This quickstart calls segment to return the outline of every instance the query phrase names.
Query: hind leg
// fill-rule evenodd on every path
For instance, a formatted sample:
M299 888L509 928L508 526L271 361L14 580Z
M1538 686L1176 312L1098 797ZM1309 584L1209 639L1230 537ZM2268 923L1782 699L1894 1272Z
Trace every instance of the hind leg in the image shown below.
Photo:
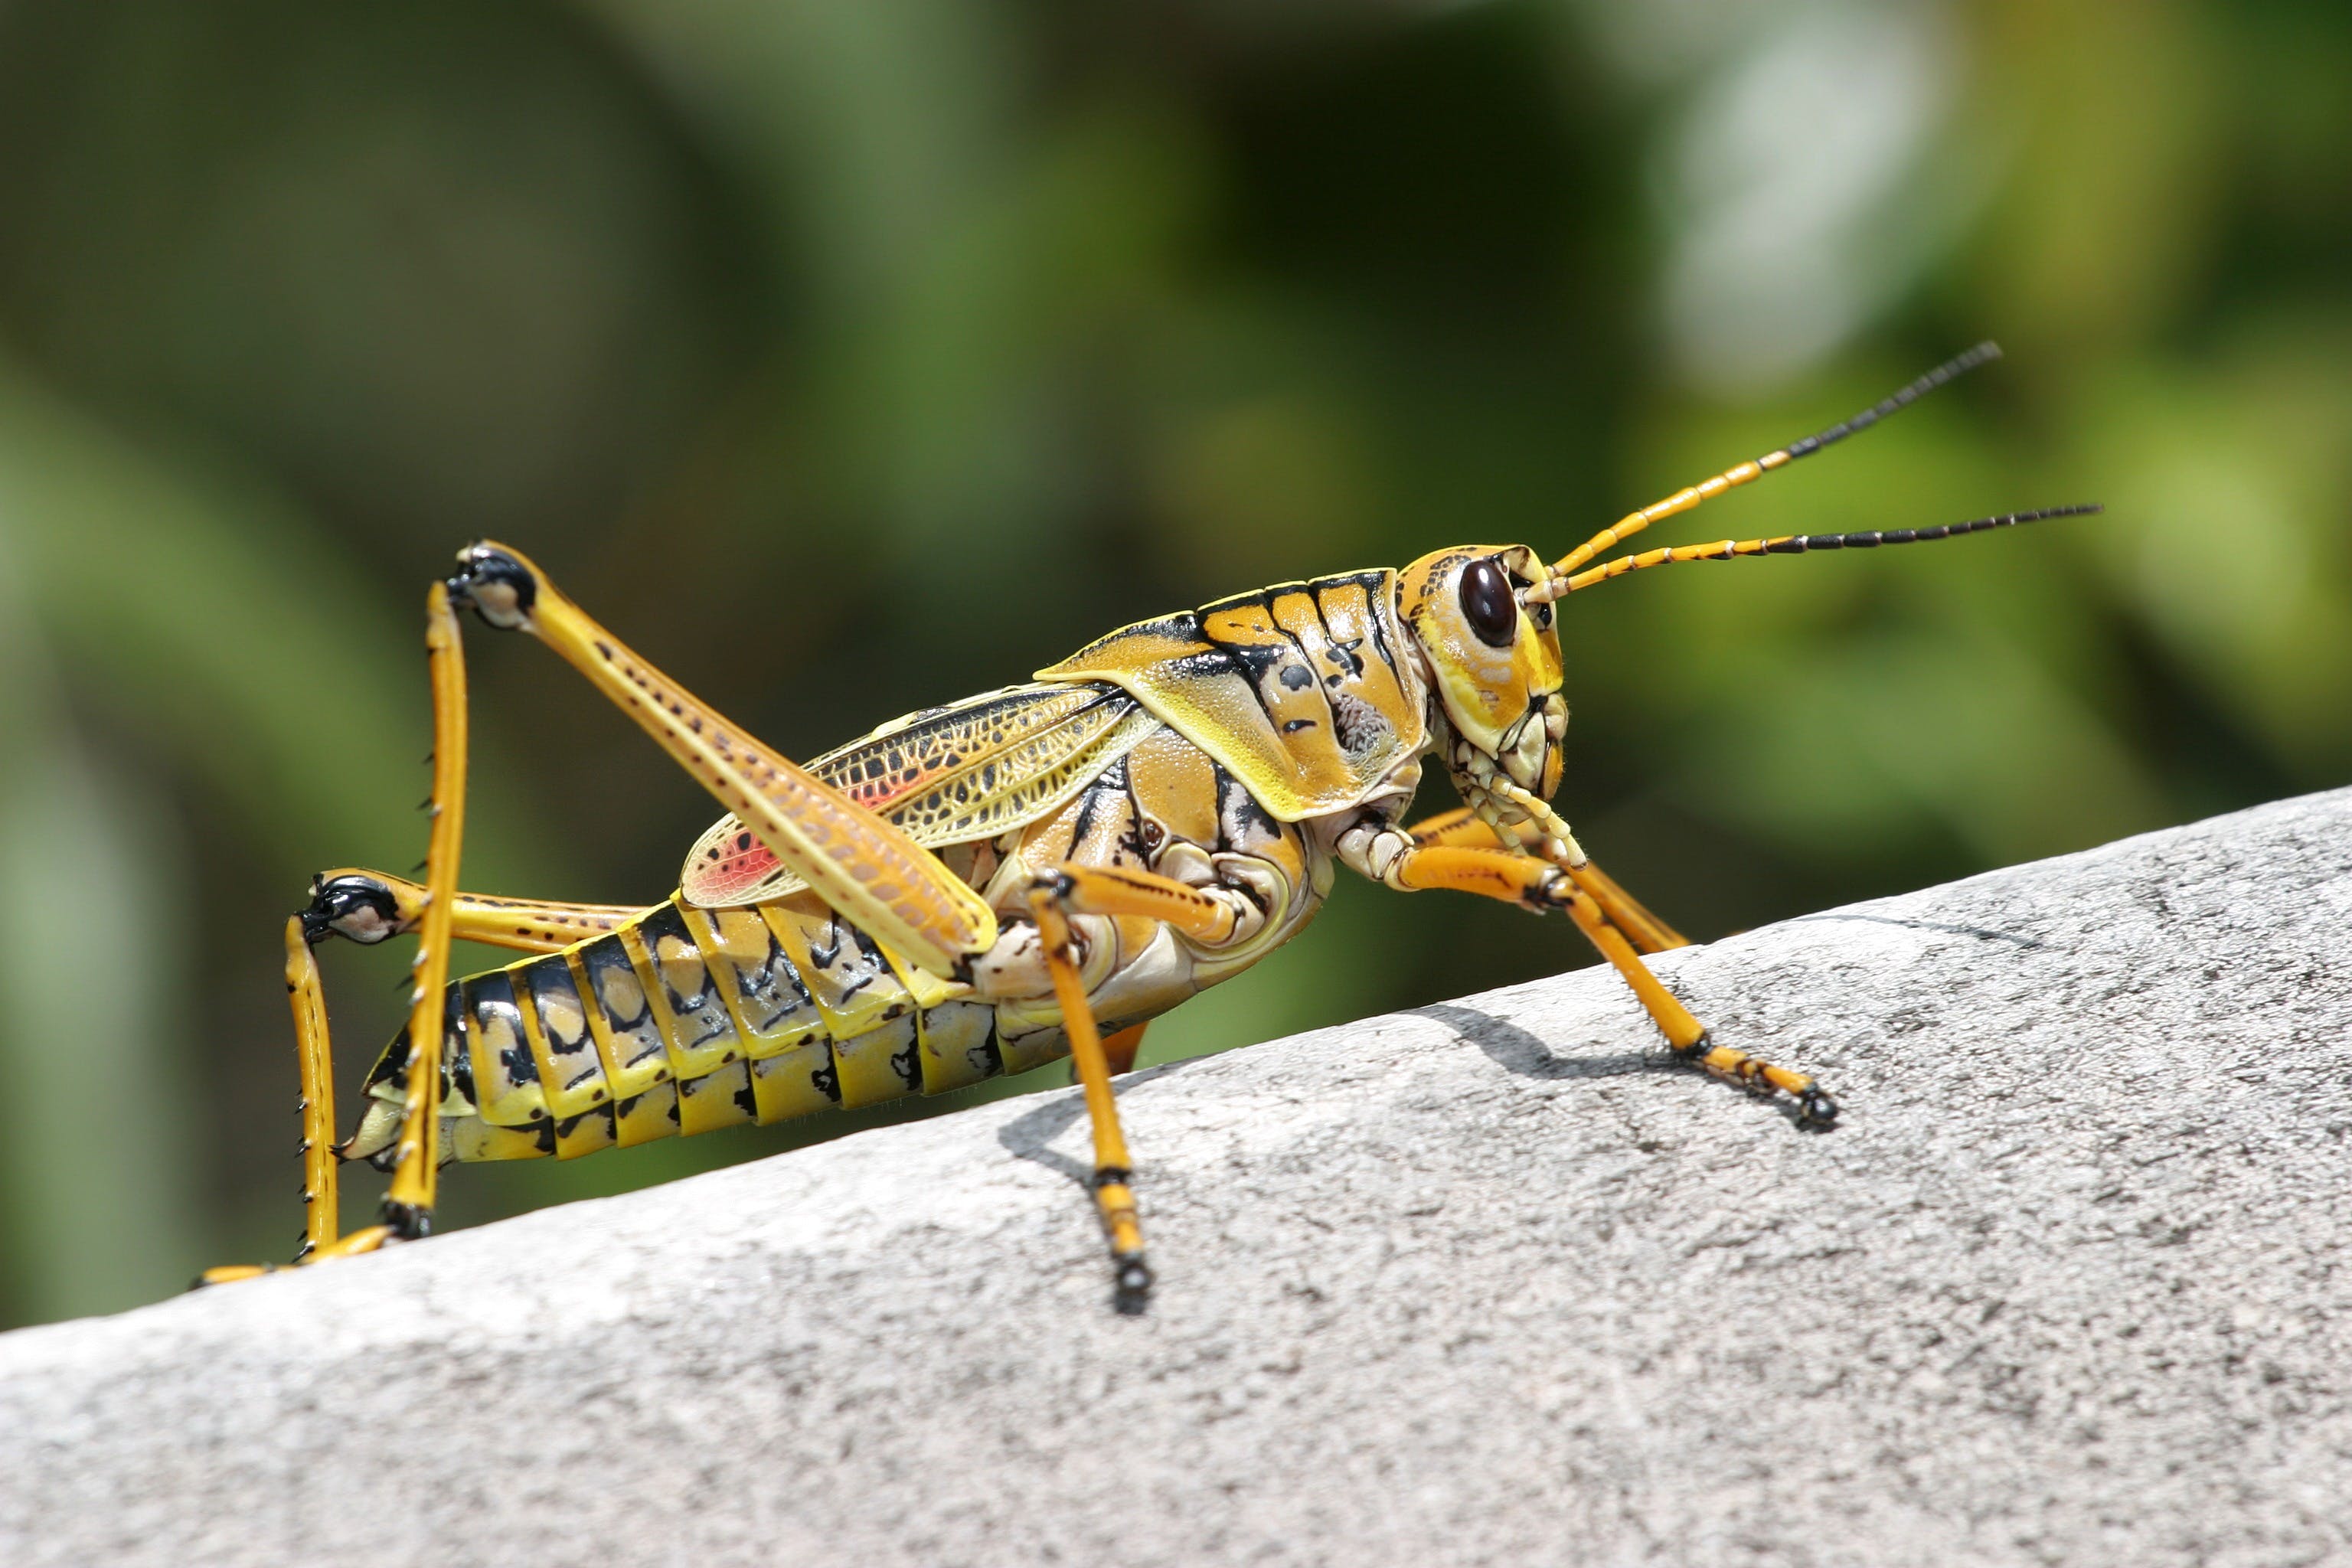
M339 1241L338 1158L333 1147L335 1121L331 1051L320 976L301 914L289 918L285 931L287 954L286 979L294 1018L301 1088L299 1104L302 1124L304 1233L293 1262L299 1264L335 1247ZM277 1269L281 1265L228 1265L206 1269L194 1282L199 1286L231 1282Z
M335 934L368 946L416 930L425 906L425 887L390 874L359 868L341 868L314 877L312 901L286 924L286 977L295 1027L300 1079L305 1230L294 1263L337 1253L339 1239L338 1177L342 1156L337 1142L331 1038L314 945ZM642 912L635 908L506 898L459 892L453 901L452 937L519 951L545 953L617 928ZM278 1265L222 1267L206 1271L199 1283L223 1283L272 1270Z
M646 912L642 908L500 897L459 891L453 902L451 937L520 952L544 954L618 929ZM334 933L366 946L417 930L425 910L426 890L422 885L380 871L346 867L314 877L312 903L299 916L312 944Z
M483 542L462 552L448 591L494 628L525 631L556 652L644 730L823 900L891 951L938 975L952 975L968 959L989 951L998 934L995 914L975 890L889 821L776 752L644 659L564 595L531 562L508 548Z
M290 919L287 931L289 984L293 1004L303 1085L306 1229L299 1262L373 1250L388 1241L426 1235L436 1190L442 1031L439 1016L446 979L461 841L467 740L462 646L446 584L436 583L428 593L426 642L434 714L434 772L427 868L417 922L421 941L414 969L406 1081L407 1099L393 1180L378 1223L345 1236L336 1234L331 1050L319 979L303 914ZM267 1271L252 1265L206 1270L197 1283L220 1283Z
M393 1175L378 1222L334 1243L336 1254L373 1250L390 1240L418 1238L428 1233L437 1184L439 1118L444 1037L441 1016L454 922L467 762L467 692L461 639L447 584L436 583L428 590L426 638L434 725L431 824L408 1031L406 1103Z

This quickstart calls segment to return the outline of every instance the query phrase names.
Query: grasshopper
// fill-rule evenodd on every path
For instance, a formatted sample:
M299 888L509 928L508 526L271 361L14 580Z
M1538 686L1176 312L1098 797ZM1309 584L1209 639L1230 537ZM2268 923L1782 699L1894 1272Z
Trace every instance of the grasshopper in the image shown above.
M1410 563L1272 586L1115 631L1021 684L910 714L801 767L729 721L596 623L518 550L477 542L426 595L434 741L429 850L421 883L361 868L322 872L284 934L302 1087L305 1228L297 1264L425 1237L443 1163L556 1157L949 1089L1070 1057L1092 1124L1094 1197L1122 1308L1139 1306L1151 1280L1111 1078L1131 1067L1147 1021L1262 959L1303 928L1341 866L1401 892L1445 888L1568 917L1631 986L1676 1056L1763 1097L1786 1097L1799 1126L1830 1128L1839 1108L1812 1078L1716 1040L1642 962L1685 941L1600 870L1554 809L1567 717L1555 605L1568 594L1654 565L1921 542L2096 510L2072 506L1910 531L1743 539L1593 559L1651 526L1839 441L1999 353L1986 342L1840 425L1711 477L1622 519L1555 563L1525 545L1450 546ZM635 721L728 810L689 852L676 893L646 908L487 897L457 890L468 731L458 612L469 609L488 627L535 636ZM327 1018L314 947L331 935L371 942L417 935L410 1019L369 1073L356 1129L337 1142ZM378 1223L339 1234L337 1167L360 1159L391 1173ZM1412 826L1404 819L1433 752L1467 805ZM449 943L459 936L526 954L505 969L449 980ZM207 1272L207 1284L265 1271L235 1266Z

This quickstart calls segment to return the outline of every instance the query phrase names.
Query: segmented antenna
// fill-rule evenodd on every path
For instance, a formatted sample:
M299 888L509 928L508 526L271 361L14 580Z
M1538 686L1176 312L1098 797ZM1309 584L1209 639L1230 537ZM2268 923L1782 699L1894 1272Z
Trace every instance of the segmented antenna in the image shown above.
M1566 578L1563 592L1573 592L1633 571L1671 563L1825 550L1859 549L1930 541L2052 519L2099 513L2103 509L2097 504L2079 504L1988 517L1953 524L1911 529L1838 534L1781 536L1664 548L1616 559Z
M1663 519L1675 515L1865 429L1958 376L2002 355L1997 343L1986 340L1934 369L1871 407L1817 434L1728 469L1631 514L1593 537L1549 567L1548 580L1523 592L1522 600L1529 605L1549 601L1570 590L1570 578L1591 558Z

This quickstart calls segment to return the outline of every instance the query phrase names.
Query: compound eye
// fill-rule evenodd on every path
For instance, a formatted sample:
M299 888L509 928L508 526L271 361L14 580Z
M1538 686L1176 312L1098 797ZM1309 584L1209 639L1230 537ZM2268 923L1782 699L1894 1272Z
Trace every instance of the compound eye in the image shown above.
M1518 616L1517 605L1507 575L1493 557L1474 560L1460 574L1460 599L1462 609L1475 634L1486 645L1496 647L1508 647L1515 638Z

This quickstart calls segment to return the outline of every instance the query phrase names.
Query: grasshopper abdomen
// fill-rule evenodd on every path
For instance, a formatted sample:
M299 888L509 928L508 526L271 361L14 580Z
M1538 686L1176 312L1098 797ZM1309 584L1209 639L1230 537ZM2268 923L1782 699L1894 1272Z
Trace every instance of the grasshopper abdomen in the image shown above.
M563 1158L750 1122L768 1122L966 1086L1003 1070L994 1005L972 1000L891 958L870 936L808 895L755 907L706 911L673 896L615 930L509 966L451 982L444 1018L442 1102L448 1159L471 1162L552 1156ZM343 1154L385 1163L407 1095L405 1037L390 1046L368 1079L369 1108Z

